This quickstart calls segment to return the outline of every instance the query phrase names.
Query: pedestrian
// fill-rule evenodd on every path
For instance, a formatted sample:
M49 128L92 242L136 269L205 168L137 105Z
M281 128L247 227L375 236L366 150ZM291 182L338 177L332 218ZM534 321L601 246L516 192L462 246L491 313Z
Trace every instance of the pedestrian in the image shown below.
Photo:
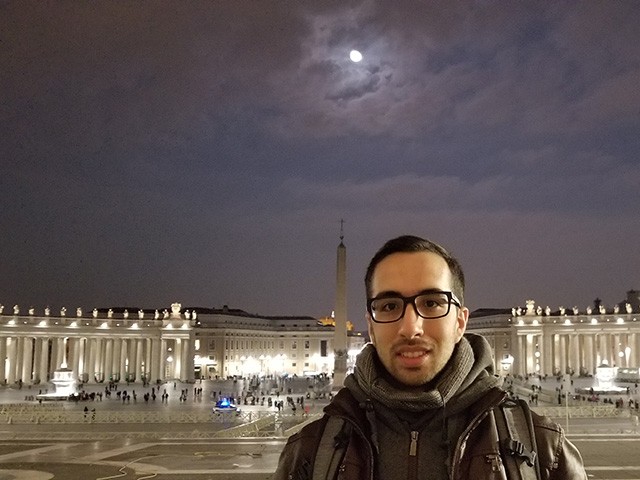
M516 479L524 471L528 477L549 480L583 480L587 478L579 451L566 438L560 426L549 419L532 413L526 402L510 399L494 373L491 347L482 336L465 333L469 312L464 303L464 276L459 262L439 245L418 237L404 236L389 241L375 254L368 267L365 278L368 333L371 340L357 357L355 371L346 377L344 385L326 408L324 417L309 424L289 438L280 458L273 480L325 478L384 480L400 478L457 479Z

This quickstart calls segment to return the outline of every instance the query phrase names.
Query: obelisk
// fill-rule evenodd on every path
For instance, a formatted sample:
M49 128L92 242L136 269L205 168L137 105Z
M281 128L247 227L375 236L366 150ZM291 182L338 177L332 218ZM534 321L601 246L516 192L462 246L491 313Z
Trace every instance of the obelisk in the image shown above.
M341 220L340 243L337 249L337 270L336 293L334 342L334 373L332 390L336 391L342 387L344 382L347 370L347 329L346 280L346 248L343 242L344 236L343 230L344 220Z

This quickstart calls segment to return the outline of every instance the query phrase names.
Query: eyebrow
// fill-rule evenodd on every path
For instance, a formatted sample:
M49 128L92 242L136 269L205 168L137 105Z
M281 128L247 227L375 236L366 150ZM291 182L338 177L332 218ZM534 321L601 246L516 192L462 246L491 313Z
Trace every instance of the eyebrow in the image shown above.
M395 297L400 297L407 298L400 293L396 291L392 290L388 290L379 293L371 298L372 299L384 298ZM414 295L408 296L411 297L426 294L435 293L439 293L450 292L448 291L437 288L431 288L429 289L425 289L421 291ZM452 294L455 300L457 300L456 296Z

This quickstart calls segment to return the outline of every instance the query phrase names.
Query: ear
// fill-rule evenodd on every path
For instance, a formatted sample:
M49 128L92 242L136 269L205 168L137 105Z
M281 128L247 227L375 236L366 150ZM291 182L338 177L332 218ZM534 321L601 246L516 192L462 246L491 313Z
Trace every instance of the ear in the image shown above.
M469 311L467 307L459 308L458 314L456 318L456 343L461 339L464 334L466 330L467 325L469 316Z
M375 337L373 325L374 323L371 318L370 314L368 312L364 315L367 321L368 332L371 343L375 346L376 342L375 341Z

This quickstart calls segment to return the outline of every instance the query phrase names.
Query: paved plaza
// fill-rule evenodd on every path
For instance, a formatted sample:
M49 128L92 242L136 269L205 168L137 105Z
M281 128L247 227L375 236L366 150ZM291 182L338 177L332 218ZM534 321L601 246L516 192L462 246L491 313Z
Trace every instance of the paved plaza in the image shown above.
M124 402L114 394L100 401L78 402L58 402L40 407L70 413L75 421L63 423L25 422L4 420L0 427L0 480L108 480L112 479L203 480L267 480L271 478L286 438L275 433L265 437L241 438L216 438L217 432L233 426L208 415L213 405L213 393L226 395L241 394L243 385L231 382L204 381L200 384L165 384L160 386L160 394L167 388L168 402L139 400L151 388L140 385L120 386L119 390L137 390L138 399ZM605 418L571 418L569 424L569 438L577 444L583 454L589 478L597 480L619 480L640 479L640 436L631 414ZM121 414L129 412L136 418L142 418L150 412L162 412L208 420L195 422L104 422L111 412ZM28 399L39 391L33 388L14 389L0 389L0 409L6 412L21 404L27 409L37 409L41 404ZM291 384L291 396L304 395L307 384L301 379ZM242 405L246 412L275 412L274 407ZM293 417L289 408L286 415L287 426L306 420L299 412ZM328 400L307 401L313 410L308 414L319 413ZM96 420L85 419L84 406L96 410ZM193 395L199 387L203 389L202 395ZM186 401L179 396L187 389ZM96 386L93 390L104 390L104 386ZM564 425L565 419L557 418Z

